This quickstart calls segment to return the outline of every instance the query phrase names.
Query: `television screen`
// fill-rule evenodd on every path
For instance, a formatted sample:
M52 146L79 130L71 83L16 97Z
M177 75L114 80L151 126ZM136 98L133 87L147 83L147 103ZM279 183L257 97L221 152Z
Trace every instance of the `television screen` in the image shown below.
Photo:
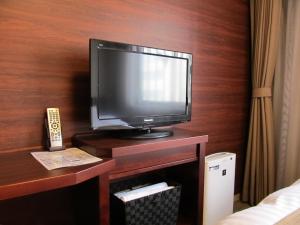
M148 54L105 49L99 52L98 62L99 68L99 82L98 115L99 119L116 118L125 118L133 115L137 117L168 115L182 115L186 113L186 102L187 78L186 74L188 65L186 59L175 58Z
M148 126L152 127L157 126L167 125L190 120L191 100L191 72L192 58L191 54L159 49L126 44L117 43L91 39L90 44L91 84L91 95L92 99L91 112L92 126L94 129L124 128L140 128Z

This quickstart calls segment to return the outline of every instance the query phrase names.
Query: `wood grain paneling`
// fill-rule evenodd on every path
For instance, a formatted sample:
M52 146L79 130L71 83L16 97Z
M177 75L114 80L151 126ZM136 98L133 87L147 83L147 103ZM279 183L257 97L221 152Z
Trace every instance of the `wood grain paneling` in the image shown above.
M89 90L88 39L94 38L188 52L193 54L193 96L192 122L180 126L188 129L200 131L209 135L208 153L223 151L237 152L238 156L237 184L241 182L248 119L250 82L249 73L249 2L241 0L188 0L184 1L170 0L147 0L143 1L131 0L103 0L99 1L85 0L54 0L50 1L28 0L2 0L0 4L0 117L0 152L43 146L43 120L46 107L60 107L65 142L69 142L73 134L89 130Z

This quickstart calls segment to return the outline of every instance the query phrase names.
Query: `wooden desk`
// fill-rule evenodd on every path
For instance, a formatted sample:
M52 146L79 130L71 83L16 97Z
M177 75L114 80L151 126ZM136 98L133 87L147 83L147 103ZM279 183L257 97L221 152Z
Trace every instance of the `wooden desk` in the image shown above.
M190 199L184 202L187 204L181 208L186 208L190 207L194 218L192 222L186 222L185 218L180 224L201 224L202 219L203 201L204 166L205 147L208 140L208 136L199 133L181 129L174 129L174 136L163 138L147 140L138 140L114 138L108 135L103 134L85 135L79 135L73 138L73 144L81 148L94 155L102 157L111 157L116 160L116 166L109 174L109 180L111 182L152 171L159 171L162 169L174 168L176 178L183 182L184 186L182 196ZM192 164L193 168L180 167L179 165L186 165ZM189 192L196 188L196 193L191 196ZM189 200L196 203L189 205Z
M30 152L17 152L13 153L6 153L0 154L0 200L5 200L51 190L78 184L95 177L99 176L99 201L103 199L105 200L109 192L108 181L108 172L114 167L115 163L113 159L104 159L102 162L79 166L66 168L57 169L49 171L46 169L37 161L31 156ZM108 206L100 203L100 209L99 217L102 225L109 225Z

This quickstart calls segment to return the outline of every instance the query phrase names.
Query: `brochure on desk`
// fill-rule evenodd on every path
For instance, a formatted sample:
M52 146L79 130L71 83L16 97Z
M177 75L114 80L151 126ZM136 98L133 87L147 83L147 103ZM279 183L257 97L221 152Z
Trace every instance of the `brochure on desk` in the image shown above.
M102 159L91 155L77 148L67 148L69 149L59 151L49 152L45 151L41 152L33 152L31 153L34 158L44 166L47 170L51 170L59 168L76 166L93 163L97 162L102 161Z

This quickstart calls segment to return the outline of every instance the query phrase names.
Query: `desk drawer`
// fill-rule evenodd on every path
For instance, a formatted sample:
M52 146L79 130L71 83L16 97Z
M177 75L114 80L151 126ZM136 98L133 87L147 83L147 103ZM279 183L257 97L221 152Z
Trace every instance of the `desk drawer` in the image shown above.
M196 161L197 159L197 145L186 145L188 146L179 147L175 148L163 149L159 151L148 152L139 154L125 156L115 157L116 162L116 166L114 170L110 174L110 179L112 180L141 173L155 170L171 166L189 162Z

